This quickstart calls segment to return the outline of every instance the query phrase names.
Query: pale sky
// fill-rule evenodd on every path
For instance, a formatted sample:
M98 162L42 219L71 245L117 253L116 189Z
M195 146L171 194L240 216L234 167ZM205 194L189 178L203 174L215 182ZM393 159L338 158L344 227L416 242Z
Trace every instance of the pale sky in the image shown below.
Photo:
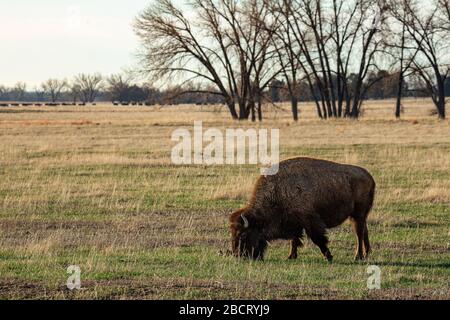
M119 72L124 68L131 67L138 61L135 56L138 48L138 42L132 30L132 23L135 16L150 4L152 0L8 0L0 0L0 85L12 86L19 81L27 82L28 90L50 77L63 78L70 78L79 73L84 72L88 73L99 72L106 75Z

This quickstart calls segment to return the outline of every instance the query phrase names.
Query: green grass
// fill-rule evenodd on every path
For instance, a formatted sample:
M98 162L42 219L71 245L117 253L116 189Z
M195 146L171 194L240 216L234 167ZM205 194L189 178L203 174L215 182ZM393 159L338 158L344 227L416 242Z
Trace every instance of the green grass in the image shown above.
M450 126L428 120L417 126L379 120L368 120L360 123L307 121L282 128L282 158L305 155L361 165L373 174L377 183L376 202L369 219L369 231L374 253L366 263L353 262L355 237L348 223L330 231L330 248L335 259L331 266L323 259L318 248L308 240L295 261L287 261L289 245L287 241L276 241L270 245L264 262L252 262L219 255L219 251L229 249L228 215L245 203L259 171L255 166L174 166L169 161L172 118L146 112L86 114L81 111L67 112L48 111L47 117L57 119L69 117L92 118L92 123L101 122L105 114L112 118L110 125L76 127L69 125L0 127L3 142L0 146L0 298L57 299L101 298L196 299L415 299L450 299L450 153ZM78 265L81 269L82 290L71 292L65 288L69 265ZM381 267L382 290L367 290L367 267L372 264ZM356 130L353 139L336 140L336 129ZM155 126L138 122L145 117L162 125ZM432 138L438 129L444 132L437 143ZM32 119L42 115L30 112L20 116ZM7 120L15 114L2 114L0 119ZM383 134L372 138L369 134L378 132ZM225 125L237 126L224 120Z

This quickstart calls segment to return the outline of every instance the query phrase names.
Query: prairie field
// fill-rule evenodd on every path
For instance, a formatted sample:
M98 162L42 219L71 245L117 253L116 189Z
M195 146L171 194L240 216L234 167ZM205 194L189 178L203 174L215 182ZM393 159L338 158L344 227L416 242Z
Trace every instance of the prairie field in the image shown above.
M430 100L406 100L402 120L395 120L393 113L394 101L368 101L361 120L319 120L311 103L300 104L300 122L292 122L288 105L266 110L264 123L232 122L227 111L219 106L115 107L111 105L64 107L0 107L0 299L376 299L450 299L450 122L436 120ZM374 207L369 217L369 235L374 250L367 263L354 262L355 237L349 223L329 231L330 249L336 259L329 265L309 239L296 260L287 260L289 245L288 241L276 241L270 244L265 261L252 262L219 255L219 251L230 248L228 218L232 211L245 205L260 169L253 165L231 165L215 166L193 165L178 166L171 163L172 131L181 127L192 130L195 120L203 120L203 128L280 128L280 158L307 156L363 166L372 173L378 185ZM73 264L81 269L81 290L67 290L67 268ZM367 285L369 264L379 266L381 273L381 290L368 290Z

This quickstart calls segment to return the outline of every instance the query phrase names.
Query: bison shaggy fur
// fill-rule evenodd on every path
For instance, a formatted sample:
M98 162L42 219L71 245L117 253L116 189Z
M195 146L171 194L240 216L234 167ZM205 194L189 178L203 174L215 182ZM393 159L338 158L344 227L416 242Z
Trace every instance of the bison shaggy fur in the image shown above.
M336 163L329 161L302 157L290 159L280 162L277 174L259 177L254 188L253 194L247 206L233 213L230 218L230 226L232 238L232 253L237 256L246 257L254 259L263 259L268 242L278 239L291 240L291 251L288 259L297 259L297 248L302 246L302 240L304 232L320 249L325 258L330 262L333 258L328 246L327 229L337 227L350 218L357 238L356 254L355 259L361 260L366 259L370 251L370 246L367 225L367 218L373 203L375 191L375 183L373 178L367 170L356 166Z

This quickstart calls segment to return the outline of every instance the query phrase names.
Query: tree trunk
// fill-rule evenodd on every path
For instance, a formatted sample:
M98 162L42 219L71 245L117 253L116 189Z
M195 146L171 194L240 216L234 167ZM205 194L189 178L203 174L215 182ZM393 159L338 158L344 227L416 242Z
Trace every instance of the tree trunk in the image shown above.
M404 60L405 40L406 26L404 23L403 26L401 43L401 47L400 66L400 70L398 82L397 94L397 98L395 115L397 119L399 119L401 115L401 103L403 86L404 76L404 65L403 67Z
M257 110L258 114L258 118L259 122L262 122L263 119L262 114L262 105L261 101L258 101Z
M241 102L239 102L239 120L245 120L246 118L246 109L245 104L244 104Z
M442 80L438 85L439 95L438 104L437 106L439 119L440 119L444 120L446 117L446 109L445 111L446 104L445 97L444 84Z
M317 113L320 119L323 119L323 115L321 109L320 110L320 105L316 100L316 107Z
M445 80L444 82L445 77L441 75L437 66L435 66L434 69L436 75L437 81L437 95L438 97L436 106L437 108L439 119L443 119L442 120L446 118L445 106L446 102L445 89Z
M234 101L229 101L227 104L228 107L231 114L233 120L238 120L239 118L238 114L237 114L235 105Z
M399 76L397 92L397 98L396 105L395 116L398 120L400 118L401 114L401 105L403 86L403 72L401 71Z
M343 115L342 109L343 103L343 99L341 95L339 95L338 100L338 116L340 119Z
M352 107L350 114L350 117L355 119L359 118L360 112L360 105L361 95L362 83L362 79L361 74L358 78L357 83L355 87L353 100Z
M344 117L349 117L350 115L350 111L351 99L350 95L348 91L348 86L345 92L345 108Z
M294 121L298 121L298 102L297 97L293 96L291 96L291 103L293 118Z
M322 99L322 114L324 119L328 119L329 114L328 113L326 106L326 104Z
M249 105L249 107L251 114L251 121L254 122L256 121L255 104L254 101L253 103L252 101Z

